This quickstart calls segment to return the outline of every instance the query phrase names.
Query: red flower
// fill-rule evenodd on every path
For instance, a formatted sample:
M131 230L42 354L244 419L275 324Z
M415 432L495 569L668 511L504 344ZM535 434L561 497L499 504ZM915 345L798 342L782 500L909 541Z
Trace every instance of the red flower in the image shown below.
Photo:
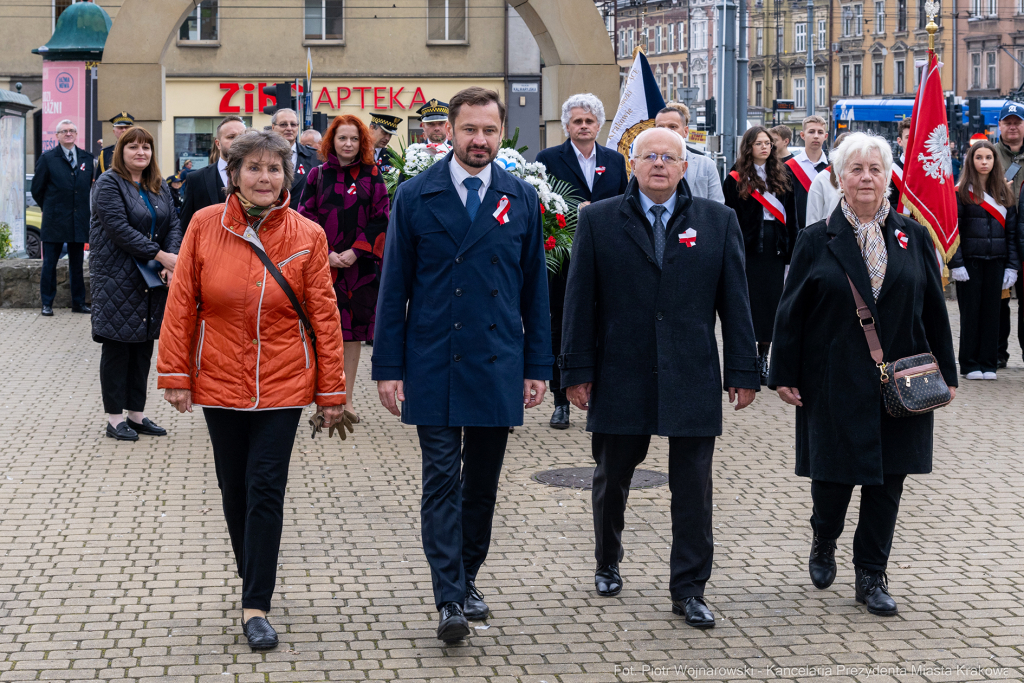
M566 227L566 220L564 215L560 213L556 213L556 219L558 224L560 228L565 229Z
M540 206L540 210L542 215L546 213L544 205L541 202Z
M544 245L545 251L549 251L553 250L556 246L556 238L553 236L549 236Z

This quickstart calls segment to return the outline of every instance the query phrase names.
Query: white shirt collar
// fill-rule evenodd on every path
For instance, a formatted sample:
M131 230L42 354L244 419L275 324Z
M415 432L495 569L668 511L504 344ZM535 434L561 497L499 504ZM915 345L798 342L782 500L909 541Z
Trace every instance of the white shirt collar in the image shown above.
M465 205L468 189L463 183L465 179L473 176L457 162L453 155L449 163L449 169L451 178L456 190ZM481 180L482 184L478 191L479 196L482 200L491 183L492 175L492 171L491 164L487 164L475 177Z
M596 159L597 144L595 141L591 152L589 156L585 156L579 149L571 139L570 143L572 146L578 159L583 160Z
M812 161L806 153L806 150L802 150L795 158L800 163L806 163L812 166L814 166L824 161L824 154L820 152L819 160L816 162Z
M218 170L222 172L226 170L227 164L226 160L222 156L217 159L217 166Z
M766 169L764 164L760 165L754 164L754 167L756 172L762 180L766 180Z
M654 216L649 210L656 205L654 201L645 195L642 190L639 192L640 202L645 214L650 214L648 218L653 226L654 220ZM665 207L666 211L662 219L667 226L668 219L673 215L677 199L677 193L673 192L669 199L660 205Z

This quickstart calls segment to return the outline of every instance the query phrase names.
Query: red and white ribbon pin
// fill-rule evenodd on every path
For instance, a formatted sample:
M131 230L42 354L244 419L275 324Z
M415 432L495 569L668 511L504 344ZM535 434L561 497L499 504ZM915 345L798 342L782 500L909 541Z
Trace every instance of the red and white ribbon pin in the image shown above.
M507 196L503 195L497 204L497 208L493 215L499 223L503 225L508 223L510 219L508 215L510 206L510 202Z
M693 228L689 228L683 233L679 233L679 242L686 245L687 248L691 248L695 246L696 240L696 232Z
M85 165L84 161L81 165L79 170L84 171L85 171Z
M304 165L300 164L296 172L299 174L305 174L305 172Z
M356 185L354 184L347 189L347 194L351 195L355 195L357 194Z
M896 230L896 236L898 241L900 245L903 249L907 249L908 242L908 238L906 234L900 230Z
M602 175L605 171L607 167L601 166L597 166L599 167L596 167L595 171L598 175Z

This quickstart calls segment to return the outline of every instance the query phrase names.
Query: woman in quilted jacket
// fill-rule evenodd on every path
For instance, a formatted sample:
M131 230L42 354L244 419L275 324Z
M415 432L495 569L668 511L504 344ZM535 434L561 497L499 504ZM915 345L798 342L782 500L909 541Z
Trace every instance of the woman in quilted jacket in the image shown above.
M148 287L136 263L155 261L162 266L162 278L169 278L174 270L182 235L170 188L162 179L154 154L154 139L146 129L135 127L125 132L118 141L112 156L112 167L97 179L91 194L90 269L93 298L91 323L93 339L101 343L100 380L104 409L108 416L106 436L122 441L138 441L140 435L164 436L168 432L145 416L146 390L153 349L153 340L159 338L167 295L166 287ZM127 409L127 422L122 413Z
M327 237L331 275L341 317L349 406L351 410L362 341L372 341L379 285L378 268L381 260L389 217L389 199L382 173L373 160L373 144L365 124L355 115L342 115L335 118L321 141L319 156L326 162L310 171L297 211L321 225Z
M340 321L329 272L327 243L323 230L288 207L293 173L290 145L276 133L251 131L234 140L227 164L227 202L197 211L186 234L170 292L158 360L158 386L165 389L165 398L183 413L201 405L208 428L225 515L242 587L242 629L252 649L271 649L278 644L277 634L266 619L275 585L289 460L302 408L315 401L326 425L352 426L343 409L346 397ZM297 309L275 274L280 275L296 299Z

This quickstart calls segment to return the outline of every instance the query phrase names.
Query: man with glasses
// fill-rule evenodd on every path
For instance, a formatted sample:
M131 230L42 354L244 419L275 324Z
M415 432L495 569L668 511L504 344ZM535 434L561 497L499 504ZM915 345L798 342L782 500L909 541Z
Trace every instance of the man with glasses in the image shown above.
M271 120L272 130L282 136L292 147L292 161L294 170L293 181L290 190L290 207L297 210L300 197L305 186L308 172L320 163L317 157L317 151L298 142L300 124L295 110L287 108L277 109Z
M57 125L56 134L58 144L40 156L37 162L31 188L32 196L42 210L42 223L41 232L43 267L40 283L43 316L52 316L57 284L56 271L63 247L67 245L73 311L79 313L91 313L90 306L85 302L86 294L83 270L84 247L89 238L90 207L89 198L93 175L93 155L76 146L77 126L66 118Z
M588 413L587 430L592 432L592 454L596 463L592 491L597 569L594 582L600 596L616 596L624 587L618 565L625 555L621 541L626 503L633 471L647 456L652 434L667 437L673 542L670 561L672 610L694 628L712 628L716 621L703 596L712 568L712 459L716 437L722 433L722 386L739 410L751 404L760 385L745 272L743 237L734 211L715 201L693 196L683 178L687 168L683 138L674 131L658 128L644 130L633 143L633 176L623 196L597 201L580 214L572 252L564 309L563 342L558 364L569 401ZM716 314L722 323L724 362L720 364L715 334Z

